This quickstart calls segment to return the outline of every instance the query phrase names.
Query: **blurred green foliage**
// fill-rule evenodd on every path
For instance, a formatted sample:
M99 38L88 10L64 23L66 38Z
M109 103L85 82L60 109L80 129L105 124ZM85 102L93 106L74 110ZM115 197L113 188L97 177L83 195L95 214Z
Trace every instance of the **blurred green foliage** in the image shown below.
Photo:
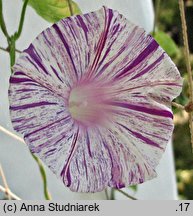
M174 135L174 147L176 166L176 172L177 176L178 188L179 195L181 199L188 199L193 200L193 155L191 151L190 140L189 130L189 126L187 122L184 124L180 124L175 126Z
M188 90L186 68L186 64L183 52L183 45L181 25L180 14L179 8L177 0L161 0L158 13L158 21L156 24L156 29L155 38L173 60L176 64L181 73L184 78L184 86L183 91L180 96L176 100L176 102L184 105L188 103ZM174 140L174 151L175 157L176 173L178 185L179 198L184 199L193 199L193 155L191 151L190 134L188 122L188 118L184 118L184 113L174 108L175 117L177 123L175 126L173 138ZM188 31L189 42L191 54L191 64L193 67L193 27L193 0L185 0L186 10L186 15ZM155 4L157 0L154 0Z
M156 40L162 47L171 58L174 58L178 56L176 55L178 55L180 51L178 47L174 41L170 36L170 35L162 31L156 31L155 35L154 36L154 37Z
M46 20L53 23L58 21L63 18L71 16L71 13L76 14L80 14L81 12L80 8L78 6L74 1L70 0L29 0L28 4L33 8L34 8L38 15L39 15Z

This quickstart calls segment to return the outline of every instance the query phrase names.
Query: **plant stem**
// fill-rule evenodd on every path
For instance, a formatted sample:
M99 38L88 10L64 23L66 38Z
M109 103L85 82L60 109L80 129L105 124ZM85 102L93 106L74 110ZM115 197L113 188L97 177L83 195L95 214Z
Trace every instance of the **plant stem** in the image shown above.
M72 17L73 15L73 9L71 4L71 0L67 0L69 8L70 14Z
M113 188L111 188L110 199L111 200L115 200L115 189Z
M9 190L7 192L13 199L17 200L21 200L21 198L20 198ZM0 184L0 190L1 192L6 193L6 189L2 186Z
M0 47L0 50L7 52L9 52L6 48Z
M10 62L11 69L12 71L12 67L15 63L15 58L16 54L14 53L16 53L15 46L15 41L16 43L14 36L11 36L10 41L9 48Z
M134 200L138 200L136 198L130 195L123 191L119 189L116 189L117 191L121 193L128 198Z
M32 156L37 163L38 164L41 175L43 181L44 191L44 196L46 200L51 200L51 196L47 188L47 182L46 173L42 163L41 162L33 153Z
M179 0L179 5L181 18L182 28L183 35L184 47L185 53L186 65L188 74L188 78L189 94L190 95L189 100L189 104L193 104L193 83L192 72L190 60L189 45L188 41L187 28L185 14L184 4L184 0ZM191 111L189 114L189 124L191 137L192 151L193 149L193 121L192 123L193 118L193 114Z
M7 135L8 136L18 141L23 143L24 144L25 144L24 140L22 138L8 130L2 126L0 124L0 131Z
M107 200L109 200L108 190L106 188L105 190L105 195Z
M7 39L8 45L8 49L10 57L10 63L11 69L12 71L12 67L15 63L16 48L15 43L16 45L16 40L19 39L20 36L22 31L24 21L26 10L27 4L29 0L25 0L23 4L21 15L20 21L19 24L18 30L14 35L10 36L9 35L7 31L6 25L5 24L3 15L2 0L0 0L0 22L1 28L4 34Z
M5 23L3 13L3 7L2 0L0 0L0 25L1 29L7 40L9 52L10 58L10 66L12 67L14 60L14 52L15 42L14 44L12 38L13 40L13 38L9 36Z
M3 0L0 0L0 25L2 30L4 34L7 39L8 44L8 48L7 49L1 48L1 50L9 52L10 58L10 63L11 69L12 71L12 67L15 63L15 59L16 47L15 45L17 39L18 40L21 34L23 27L27 4L29 0L25 0L23 4L20 20L18 30L15 34L10 37L7 31L3 16L2 1ZM46 200L50 200L51 198L47 188L47 183L46 174L43 166L41 162L37 157L32 154L33 157L37 163L39 167L43 182L44 188L44 195ZM2 128L2 131L9 135L11 134L12 137L17 137L16 139L21 141L21 139L24 144L25 142L19 137L18 137L5 129L0 126L0 131ZM71 6L69 1L69 7Z
M177 108L181 110L184 110L186 108L184 106L175 102L172 102L172 106Z
M159 15L160 7L161 0L156 0L155 3L155 13L154 24L153 31L152 35L155 36L156 28L156 27L158 23L158 19Z
M9 48L6 48L0 47L0 51L1 50L5 52L9 52ZM17 49L15 49L16 52L21 53L23 52Z
M3 14L3 9L2 0L0 0L0 25L3 33L8 40L9 40L9 34L8 34L4 19Z
M44 194L46 200L50 200L51 198L51 197L48 191L47 187L47 183L46 174L43 166L41 162L37 157L32 154L32 156L37 163L38 164L42 179L43 180ZM22 138L11 132L2 126L0 124L0 131L11 137L16 140L18 140L18 141L23 143L24 145L25 143L25 142Z
M11 197L9 193L10 189L9 189L7 181L2 167L0 163L0 175L2 179L5 189L5 195L7 196L8 200L11 200Z
M181 17L182 27L183 36L184 46L185 54L186 64L188 75L189 92L190 94L190 101L193 102L193 84L192 73L190 60L189 45L188 41L187 28L185 15L184 2L183 0L179 0L180 13Z
M27 6L29 0L25 0L23 4L21 15L19 25L18 30L14 35L16 41L20 36L23 28L23 27L25 15Z

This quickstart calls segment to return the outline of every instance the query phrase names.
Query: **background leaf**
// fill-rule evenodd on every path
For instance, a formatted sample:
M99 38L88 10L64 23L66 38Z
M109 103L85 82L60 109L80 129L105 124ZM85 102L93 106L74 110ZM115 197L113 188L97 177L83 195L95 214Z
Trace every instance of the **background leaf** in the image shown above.
M28 5L29 5L33 8L34 8L38 15L39 15L46 20L53 23L58 21L63 18L71 16L68 0L29 0ZM81 12L80 8L78 6L74 1L70 0L70 2L73 14L80 14Z
M179 49L172 38L166 33L161 31L157 31L154 36L155 39L166 52L169 56L173 58L176 57L179 52Z
M137 185L132 185L130 186L129 187L129 188L136 192L138 188L137 189Z

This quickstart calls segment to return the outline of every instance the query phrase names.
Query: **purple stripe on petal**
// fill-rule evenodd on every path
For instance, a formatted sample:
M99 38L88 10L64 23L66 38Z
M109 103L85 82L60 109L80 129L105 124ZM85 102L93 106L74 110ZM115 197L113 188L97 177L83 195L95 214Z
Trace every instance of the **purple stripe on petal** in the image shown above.
M47 157L54 154L57 149L58 148L55 148L51 149L45 153L46 158Z
M40 144L36 147L33 147L33 153L37 153L41 151L42 149L47 148L51 146L57 146L61 141L65 139L67 135L62 133L63 134L61 134L59 139L55 139L54 142L55 143L50 143L49 141L43 142L45 143ZM36 137L33 141L33 139L30 139L31 142L36 140ZM28 138L27 134L25 137L24 135L25 141L27 137ZM70 136L69 139L71 138Z
M26 78L12 77L10 79L10 83L14 83L12 84L18 83L31 82L35 82L33 80Z
M67 182L66 186L69 187L71 184L71 176L69 166L66 171L65 178L66 176ZM62 174L61 173L61 175L62 175Z
M76 68L71 54L69 45L66 41L63 34L62 33L58 25L56 24L54 24L53 27L57 33L62 42L63 43L66 50L70 58L74 71L77 78L78 78L78 74Z
M157 42L154 40L152 40L150 44L140 53L138 57L133 60L132 63L121 72L115 76L115 79L120 78L121 78L128 75L129 70L130 70L139 64L146 58L147 58L147 56L153 52L155 52L159 46ZM150 35L149 37L151 37Z
M55 124L56 124L62 121L68 121L70 118L70 116L66 116L65 118L59 119L58 120L51 123L47 125L36 130L32 132L27 134L26 136L25 134L25 138L26 138L32 135L33 134L34 134L47 128L54 125Z
M119 48L117 52L116 52L112 58L107 61L103 61L105 60L105 58L100 61L99 66L102 64L103 64L102 68L100 70L97 75L102 73L106 71L108 67L112 65L114 61L115 63L118 58L119 58L122 53L123 55L125 51L126 53L128 46L129 48L129 42L134 38L135 34L138 29L137 25L136 27L134 27L132 31L126 40L121 47L117 47ZM109 48L111 48L111 47L114 43L116 47L116 42L115 44L113 40L107 49L106 54L104 55L108 56L109 51L110 52ZM119 37L118 37L114 39L116 40L114 41L119 41ZM124 60L123 61L124 63Z
M58 104L56 103L49 102L43 101L41 102L35 103L22 105L20 106L10 106L10 109L16 111L17 110L21 110L26 109L33 108L41 106L54 105Z
M173 118L173 114L169 111L165 110L159 110L151 108L143 107L145 106L134 105L126 103L118 102L110 102L107 104L114 106L116 106L129 109L141 112L147 113L153 115L160 116L164 117Z
M111 9L106 10L105 6L104 8L105 16L106 17L105 21L106 21L105 23L104 30L101 35L97 45L97 49L95 54L95 58L91 66L90 72L93 73L98 65L99 59L100 61L101 54L104 48L107 38L107 37L109 30L110 25L113 17L113 13Z
M90 141L88 131L86 133L86 144L87 142L89 156L92 157L92 155L90 147Z
M158 145L160 144L158 144L146 137L145 137L141 134L132 130L125 126L119 123L116 123L128 131L137 138L140 139L146 143L153 146L158 148L163 149L163 148Z
M38 90L34 89L19 89L15 91L18 93L23 92L21 93L28 92L33 92L34 90L34 92ZM30 85L31 85L31 84L30 83ZM28 84L28 86L29 86L29 85Z
M79 128L74 136L72 143L72 146L71 151L67 160L67 161L64 166L60 174L61 178L62 176L64 181L65 182L64 178L67 177L67 184L65 184L69 187L71 184L70 168L70 163L72 158L74 154L74 151L77 149L75 149L79 133Z
M15 71L17 72L14 72L15 77L17 74L17 76L20 75L25 75L23 76L27 75L25 73L20 71Z
M156 65L161 62L165 55L165 53L163 53L158 59L146 68L139 73L135 75L135 76L130 79L131 80L138 78L138 77L142 76L153 69L153 67L154 69Z
M83 153L83 161L85 169L86 177L87 181L88 180L88 176L87 165L85 155L84 151Z
M41 68L47 75L48 73L48 72L41 61L41 59L39 55L35 52L35 49L33 45L31 44L28 49L25 50L25 52L29 54L33 60L37 65L36 67L37 69L37 66ZM31 63L33 62L31 61L30 61Z
M61 82L63 83L63 81L60 77L59 74L54 67L53 68L51 64L51 67L54 73Z
M82 27L83 30L85 35L86 41L88 41L88 34L87 36L88 30L87 25L85 23L82 17L83 16L77 15L77 18L79 22L81 27Z
M36 117L33 117L29 118L25 118L27 119L21 118L16 118L12 119L12 122L15 123L21 123L22 125L26 122L29 122L35 118Z

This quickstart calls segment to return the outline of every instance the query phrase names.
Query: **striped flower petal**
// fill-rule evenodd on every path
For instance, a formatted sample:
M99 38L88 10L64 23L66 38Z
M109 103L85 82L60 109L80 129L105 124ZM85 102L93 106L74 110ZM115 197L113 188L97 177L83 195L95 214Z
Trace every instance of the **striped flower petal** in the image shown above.
M141 28L131 23L116 11L104 7L98 11L63 19L41 33L29 47L21 54L13 68L14 72L10 79L9 95L11 119L15 130L22 134L31 152L41 158L63 183L73 191L84 192L94 192L101 191L108 186L118 188L125 187L129 185L142 183L156 176L156 168L170 138L173 130L173 115L171 109L171 101L180 94L182 86L182 79L177 69L171 60L154 39Z

